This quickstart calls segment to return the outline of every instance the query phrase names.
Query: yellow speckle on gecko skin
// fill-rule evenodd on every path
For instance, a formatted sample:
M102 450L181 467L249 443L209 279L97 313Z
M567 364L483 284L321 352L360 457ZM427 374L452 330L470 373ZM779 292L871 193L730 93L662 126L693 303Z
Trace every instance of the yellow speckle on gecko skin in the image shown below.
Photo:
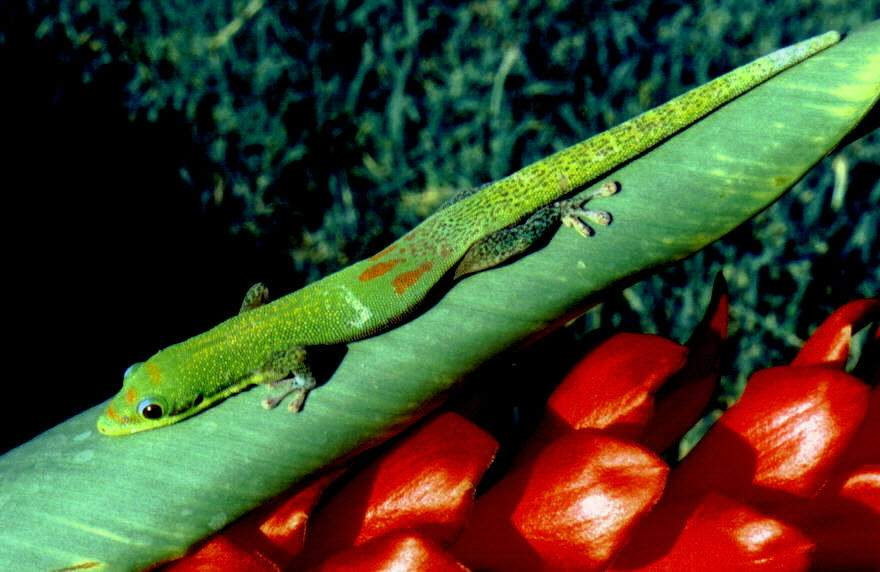
M148 363L144 363L143 367L146 368L149 377L153 384L157 386L161 384L161 379L159 369L156 364Z

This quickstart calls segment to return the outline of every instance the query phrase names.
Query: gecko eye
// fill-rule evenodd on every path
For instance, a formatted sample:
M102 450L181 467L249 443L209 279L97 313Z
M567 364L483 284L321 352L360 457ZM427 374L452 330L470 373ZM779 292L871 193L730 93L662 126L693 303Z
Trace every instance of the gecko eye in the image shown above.
M139 403L137 408L139 413L146 419L160 419L164 414L164 410L161 404L156 400L152 398L146 398Z

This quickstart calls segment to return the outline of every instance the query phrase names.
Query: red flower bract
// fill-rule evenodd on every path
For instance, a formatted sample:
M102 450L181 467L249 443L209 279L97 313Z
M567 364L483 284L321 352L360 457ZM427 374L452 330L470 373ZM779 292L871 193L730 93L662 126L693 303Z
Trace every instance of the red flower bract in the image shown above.
M659 336L643 334L623 334L612 336L591 350L570 372L549 398L544 426L539 432L546 438L561 435L573 429L590 428L604 429L608 434L627 439L638 439L653 412L653 394L672 375L684 366L687 356L687 348Z
M445 413L427 420L406 435L404 439L360 472L328 501L313 519L305 549L295 563L298 568L314 565L330 555L394 530L413 529L419 531L436 542L448 544L457 536L472 507L475 486L495 455L498 442L474 424L453 413Z
M717 382L719 345L726 336L726 294L718 287L711 308L686 348L658 336L617 333L596 346L572 370L549 399L546 417L498 482L473 501L474 488L494 456L498 442L458 414L442 413L419 423L317 505L320 494L341 471L312 480L296 493L242 520L203 544L195 554L172 565L173 570L420 570L459 571L468 566L482 570L880 570L880 392L844 370L853 332L880 315L877 300L854 301L834 313L804 346L793 364L754 373L740 400L723 415L673 472L650 449L665 450L696 420ZM877 379L880 362L863 361L857 368L865 379ZM869 343L880 347L880 329Z
M411 571L438 572L460 572L468 570L426 536L407 530L387 533L361 545L334 555L308 572L390 572Z
M724 414L683 461L670 478L668 496L675 497L704 494L711 491L720 492L732 498L751 503L775 502L811 497L830 475L865 416L868 406L869 388L857 378L830 368L782 366L761 371L752 376L739 402Z
M715 571L740 570L799 570L807 568L813 543L797 529L750 506L714 493L677 502L661 502L638 529L633 540L614 563L613 570L663 571L668 570L710 570Z
M477 500L474 512L457 543L449 550L464 563L472 568L508 570L573 569L584 570L603 569L616 550L626 541L633 526L660 499L668 468L658 457L636 444L610 437L597 430L584 429L573 432L555 441L529 462L520 464L502 480Z

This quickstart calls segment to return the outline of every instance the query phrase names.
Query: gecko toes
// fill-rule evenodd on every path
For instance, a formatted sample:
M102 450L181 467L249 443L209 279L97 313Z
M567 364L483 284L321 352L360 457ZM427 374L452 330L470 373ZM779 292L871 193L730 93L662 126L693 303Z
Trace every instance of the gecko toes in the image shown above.
M620 190L621 186L619 182L615 181L607 181L599 188L594 191L589 195L588 200L592 198L606 197L615 194Z
M612 215L607 211L583 208L583 205L592 199L609 196L619 192L621 185L617 182L606 182L600 187L590 192L584 197L578 197L557 202L556 206L562 223L574 229L584 237L592 237L596 232L586 223L589 221L597 225L606 226L612 222Z

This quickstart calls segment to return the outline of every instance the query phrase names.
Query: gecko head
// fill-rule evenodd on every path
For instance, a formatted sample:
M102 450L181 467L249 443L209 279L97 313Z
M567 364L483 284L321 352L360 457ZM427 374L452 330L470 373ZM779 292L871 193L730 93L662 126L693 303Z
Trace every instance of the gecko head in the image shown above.
M170 384L164 384L159 368L151 361L135 363L127 369L123 377L123 387L111 401L107 409L98 419L97 428L103 434L111 436L125 435L169 425L204 409L207 405L202 394L186 395L180 394L170 395L162 392L163 384L166 389Z

